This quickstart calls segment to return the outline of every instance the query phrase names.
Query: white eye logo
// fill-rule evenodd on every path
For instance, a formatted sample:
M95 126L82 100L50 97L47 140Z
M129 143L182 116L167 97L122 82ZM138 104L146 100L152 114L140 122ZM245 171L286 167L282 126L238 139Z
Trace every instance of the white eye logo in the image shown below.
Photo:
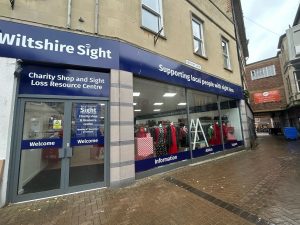
M263 92L262 96L263 95L265 97L267 97L269 94L269 92Z

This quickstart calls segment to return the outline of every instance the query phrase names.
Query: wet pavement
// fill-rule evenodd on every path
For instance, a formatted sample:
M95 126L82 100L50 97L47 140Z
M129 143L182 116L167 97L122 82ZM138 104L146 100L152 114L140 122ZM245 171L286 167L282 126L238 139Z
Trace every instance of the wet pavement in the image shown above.
M264 135L257 138L259 144L255 150L244 151L216 160L196 165L188 166L166 173L139 180L135 184L125 188L115 189L104 189L43 200L19 204L10 205L0 210L0 225L18 224L39 225L43 224L79 225L107 224L116 225L167 225L171 224L178 225L186 224L213 225L242 225L261 224L300 225L300 141L287 141L281 136L272 136Z

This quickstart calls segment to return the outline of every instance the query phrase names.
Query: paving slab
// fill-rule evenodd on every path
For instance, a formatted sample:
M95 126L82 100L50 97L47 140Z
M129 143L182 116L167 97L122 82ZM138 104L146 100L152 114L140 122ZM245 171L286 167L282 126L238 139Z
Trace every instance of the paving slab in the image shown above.
M281 136L261 136L257 139L259 144L255 150L242 151L227 157L196 165L183 167L169 172L142 179L130 186L116 189L103 189L24 203L8 205L0 210L0 225L96 225L100 224L123 225L160 225L165 224L186 225L235 225L300 224L300 141L287 141Z

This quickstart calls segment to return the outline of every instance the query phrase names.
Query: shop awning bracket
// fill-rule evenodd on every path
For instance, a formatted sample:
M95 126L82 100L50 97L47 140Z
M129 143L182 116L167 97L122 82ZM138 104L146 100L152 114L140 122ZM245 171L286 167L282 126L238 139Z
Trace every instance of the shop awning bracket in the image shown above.
M161 29L155 34L154 39L154 45L156 45L156 41L157 42L161 32L163 31L163 27L161 27Z

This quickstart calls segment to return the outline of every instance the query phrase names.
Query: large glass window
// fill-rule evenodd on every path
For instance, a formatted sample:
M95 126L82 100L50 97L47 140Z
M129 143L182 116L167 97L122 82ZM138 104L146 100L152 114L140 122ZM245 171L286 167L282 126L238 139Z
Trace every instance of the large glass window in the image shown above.
M198 20L194 18L192 20L193 39L194 49L194 53L198 54L202 56L205 56L204 40L203 35L203 23Z
M243 144L240 116L238 105L238 101L215 95L150 80L134 77L133 84L133 103L134 107L135 137L135 158L136 172L140 172L171 163L198 157L217 152L232 148L237 147Z
M162 4L161 0L142 0L142 26L143 26L157 33L162 29L163 25L162 8ZM164 34L163 29L161 32L162 36Z
M193 157L201 156L214 151L211 147L214 146L222 151L221 129L219 123L219 114L216 95L207 94L197 91L188 90L189 112L189 118L190 140L191 148L193 151Z
M180 87L147 80L138 78L134 78L133 86L134 88L134 104L135 134L135 159L138 161L155 158L151 166L154 167L185 159L189 156L188 124L186 110L186 102L185 89ZM142 166L139 171L147 169Z
M221 118L222 124L222 129L225 147L225 149L229 149L232 148L237 147L243 144L243 139L241 125L240 117L240 113L238 103L238 101L223 97L220 97Z

